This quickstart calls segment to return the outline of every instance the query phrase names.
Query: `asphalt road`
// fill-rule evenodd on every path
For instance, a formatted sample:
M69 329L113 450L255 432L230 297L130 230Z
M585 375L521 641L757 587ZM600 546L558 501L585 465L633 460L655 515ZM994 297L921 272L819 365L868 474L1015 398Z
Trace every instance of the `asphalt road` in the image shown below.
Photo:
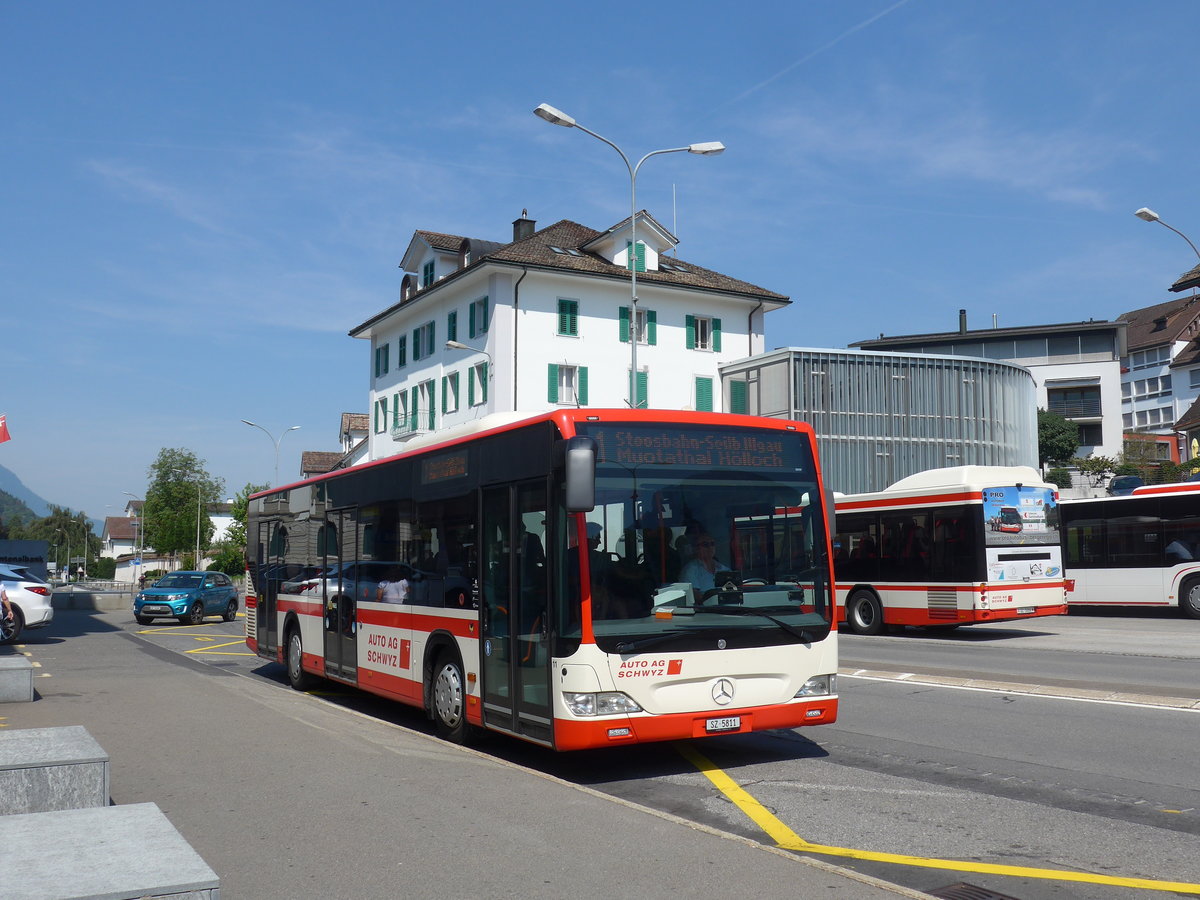
M478 746L487 756L767 844L776 844L926 892L962 883L1020 900L1074 900L1200 894L1200 859L1194 851L1200 831L1200 781L1194 775L1200 712L1160 704L1186 700L1200 705L1200 622L1169 615L1105 615L1030 620L1012 625L928 635L915 628L891 637L842 637L843 673L842 681L839 723L816 729L694 742L591 753L555 755L508 739L488 737ZM105 617L137 639L182 657L288 691L281 668L249 655L241 641L241 623L137 626L129 615L111 614ZM333 686L303 703L340 706L413 731L429 732L420 713ZM1118 693L1145 698L1142 704L1096 699Z

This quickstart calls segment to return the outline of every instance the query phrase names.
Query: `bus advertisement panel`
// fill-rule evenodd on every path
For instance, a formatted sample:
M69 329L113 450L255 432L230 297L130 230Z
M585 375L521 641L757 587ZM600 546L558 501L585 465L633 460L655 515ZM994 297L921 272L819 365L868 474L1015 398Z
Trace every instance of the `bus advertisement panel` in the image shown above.
M948 627L1016 618L1064 613L1067 609L1059 539L1055 486L1043 483L1033 468L962 466L917 473L880 492L840 497L837 501L837 530L834 546L838 594L849 631L877 635L890 626L912 625Z
M463 741L472 727L496 730L561 750L819 724L836 720L837 631L824 500L811 428L795 422L718 414L579 409L498 425L493 420L431 437L411 452L253 496L249 515L252 596L247 599L247 642L259 655L286 664L292 685L305 689L316 675L424 708L445 737ZM312 568L312 577L287 580L275 574Z

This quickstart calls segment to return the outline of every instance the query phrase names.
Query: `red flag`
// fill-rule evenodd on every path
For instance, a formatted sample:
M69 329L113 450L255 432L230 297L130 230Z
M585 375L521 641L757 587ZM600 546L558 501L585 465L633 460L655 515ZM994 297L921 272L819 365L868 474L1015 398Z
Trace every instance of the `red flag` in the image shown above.
M0 415L0 443L6 442L12 439L8 430L6 422L6 415Z

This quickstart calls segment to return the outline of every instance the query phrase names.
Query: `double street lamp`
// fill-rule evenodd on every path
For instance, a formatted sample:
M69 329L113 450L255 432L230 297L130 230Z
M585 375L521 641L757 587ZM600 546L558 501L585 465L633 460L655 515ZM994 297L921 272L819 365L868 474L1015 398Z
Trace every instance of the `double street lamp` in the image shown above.
M282 439L288 432L300 429L301 426L292 426L283 432L276 438L265 428L258 424L244 419L240 419L243 423L256 428L264 432L273 443L275 448L274 467L274 481L271 487L277 487L279 479L278 473L279 459L279 447Z
M534 111L535 115L552 124L581 130L616 150L626 164L630 177L631 199L629 268L631 272L631 293L630 326L631 360L629 388L629 408L638 408L637 389L637 345L640 338L637 313L637 266L638 248L636 236L636 178L641 166L651 157L668 153L685 152L706 156L714 156L724 152L725 146L719 142L692 143L688 146L650 151L633 166L627 155L613 142L578 123L573 117L543 102Z

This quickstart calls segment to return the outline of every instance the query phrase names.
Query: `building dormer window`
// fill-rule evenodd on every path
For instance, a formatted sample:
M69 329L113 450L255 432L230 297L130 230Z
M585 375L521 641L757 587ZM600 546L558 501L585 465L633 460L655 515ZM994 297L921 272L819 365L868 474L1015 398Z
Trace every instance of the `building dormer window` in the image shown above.
M424 264L422 271L422 288L427 287L433 284L435 279L435 262L431 260Z
M636 259L637 272L646 272L646 248L644 243L639 241L637 246ZM629 251L632 246L631 242L626 242L627 255L626 268L633 269L633 260L634 254Z

